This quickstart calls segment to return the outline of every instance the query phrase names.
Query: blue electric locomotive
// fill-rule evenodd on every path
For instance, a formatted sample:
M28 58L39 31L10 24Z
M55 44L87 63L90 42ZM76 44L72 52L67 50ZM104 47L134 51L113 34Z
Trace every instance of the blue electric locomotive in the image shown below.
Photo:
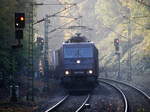
M61 76L61 82L64 87L70 90L90 90L94 88L97 82L98 72L99 71L98 68L99 68L98 63L98 51L93 42L91 42L87 41L85 37L81 36L79 35L81 34L78 34L65 42L59 51L59 60L60 62L59 66L61 69L59 70L63 73Z

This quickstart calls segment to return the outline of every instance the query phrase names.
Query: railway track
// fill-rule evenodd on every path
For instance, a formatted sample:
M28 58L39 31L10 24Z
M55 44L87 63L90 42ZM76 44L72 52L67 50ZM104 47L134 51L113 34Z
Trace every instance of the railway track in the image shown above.
M122 90L115 86L111 84L106 82L107 81L100 81L106 84L111 86L112 87L116 90L118 91L118 92L121 96L124 103L124 105L123 108L124 106L123 112L127 112L128 110L128 104L127 99L125 95Z
M99 78L100 81L104 81L117 87L121 89L127 98L128 102L128 112L150 112L150 98L146 93L139 89L133 86L123 82L110 79Z
M83 103L75 112L79 112L83 110L81 109L84 109L85 105L89 100L90 98L90 94L88 94L88 95L84 102Z
M61 100L53 106L49 108L45 111L43 112L80 112L85 106L85 105L89 99L90 97L90 95L87 95L85 99L85 96L72 96L68 95L66 96Z
M69 96L70 95L67 95L64 97L53 106L46 110L45 112L50 112L54 110L55 109L65 101Z
M92 96L91 96L89 101L87 102L90 104L90 108L87 108L82 111L84 112L127 112L128 108L128 104L127 99L123 92L117 87L113 86L113 85L108 83L104 81L99 81L99 86L93 90L95 91L92 92Z
M150 108L150 97L144 92L139 89L134 87L130 85L129 84L114 80L108 79L99 78L99 81L100 85L96 92L96 96L93 91L92 94L88 95L78 96L73 96L69 95L65 96L57 103L53 106L52 106L45 111L42 112L97 112L101 111L106 112L144 112L149 112ZM90 108L85 108L87 103L88 104L90 105ZM96 110L95 107L98 107Z
M69 96L69 95L65 97L59 102L55 105L46 110L45 112L88 112L88 108L86 108L86 104L87 105L89 106L91 103L90 100L91 98L92 100L93 94L88 94L90 95L85 96L87 97L83 96ZM120 100L122 100L122 101L119 102L122 102L123 100L124 105L123 105L122 109L123 108L122 110L117 110L117 106L114 107L116 107L115 109L116 111L114 112L127 112L128 105L126 97L122 91L118 88L104 81L102 81L100 82L110 87L105 87L108 88L112 88L107 90L111 93L113 93L112 91L114 90L117 91L117 95L122 97L121 98ZM91 112L91 111L94 112L91 104L91 110L89 111ZM104 109L107 111L105 112L109 111L107 109L109 108ZM110 96L105 95L106 98L107 96L107 98ZM99 101L96 98L97 102ZM108 102L108 101L109 100L105 101ZM112 105L113 106L116 104ZM97 94L99 94L98 92ZM96 112L98 112L97 110ZM113 87L113 90L112 89ZM109 107L109 104L108 105ZM120 107L121 109L121 106Z

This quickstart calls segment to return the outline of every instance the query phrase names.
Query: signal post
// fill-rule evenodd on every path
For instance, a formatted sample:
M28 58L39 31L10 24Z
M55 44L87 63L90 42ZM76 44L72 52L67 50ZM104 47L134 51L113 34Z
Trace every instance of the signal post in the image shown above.
M20 13L16 12L15 15L15 37L17 41L17 44L13 45L12 44L12 48L19 48L24 46L21 44L21 40L23 39L23 30L25 27L25 13Z
M117 38L115 38L114 40L115 52L116 56L117 54L118 60L118 70L117 79L120 80L121 79L120 70L120 40Z
M11 61L12 59L11 65L10 63L12 73L10 77L10 83L11 81L10 86L10 101L15 102L17 102L19 95L19 87L16 81L17 76L16 78L14 70L15 69L13 65L14 63L14 57L15 59L14 54L15 56L18 50L14 50L14 49L23 47L23 45L21 43L21 39L23 39L23 30L25 27L25 13L19 13L17 12L14 14L15 18L15 23L14 21L15 25L14 23L15 29L15 37L17 41L17 44L15 44L11 46L12 48L12 50L10 50L10 54L12 54Z

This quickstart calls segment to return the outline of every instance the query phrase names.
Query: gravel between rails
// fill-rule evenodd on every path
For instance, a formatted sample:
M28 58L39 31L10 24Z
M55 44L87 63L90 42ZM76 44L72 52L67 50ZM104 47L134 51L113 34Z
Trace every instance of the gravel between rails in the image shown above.
M85 99L86 99L87 95L84 95L80 96L69 96L67 100L60 105L60 106L53 111L51 112L74 112L81 106Z

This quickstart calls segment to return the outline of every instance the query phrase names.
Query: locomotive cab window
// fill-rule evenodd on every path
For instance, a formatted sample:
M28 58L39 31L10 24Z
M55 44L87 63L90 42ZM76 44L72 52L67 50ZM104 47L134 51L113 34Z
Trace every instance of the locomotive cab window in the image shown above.
M83 58L87 57L88 58L92 58L93 56L92 48L64 48L64 58Z

